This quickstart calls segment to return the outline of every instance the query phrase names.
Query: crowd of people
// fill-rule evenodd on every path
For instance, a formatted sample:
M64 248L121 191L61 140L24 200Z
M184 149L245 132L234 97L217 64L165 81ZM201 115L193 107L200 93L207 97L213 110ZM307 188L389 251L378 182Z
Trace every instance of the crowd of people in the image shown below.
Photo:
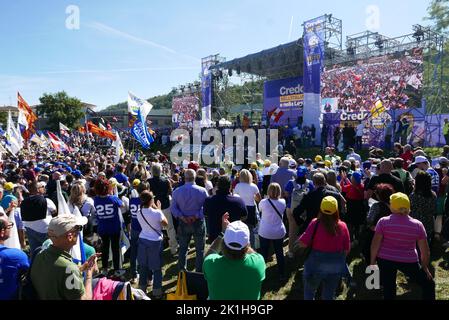
M218 168L203 167L195 161L179 164L170 162L168 156L160 152L138 158L128 153L115 163L115 150L81 147L69 154L41 149L31 144L16 157L4 153L0 163L0 299L21 299L27 286L33 288L37 299L98 299L100 290L105 290L106 284L97 282L99 277L122 277L124 236L129 239L129 282L146 294L150 288L153 299L160 299L164 296L163 283L166 259L162 253L167 249L173 259L177 259L178 271L186 270L191 241L194 245L195 271L204 274L210 299L239 299L256 300L262 297L262 285L266 278L266 263L276 256L277 281L283 282L291 276L285 265L302 251L304 259L304 299L314 300L320 287L322 299L335 300L337 287L343 279L353 286L364 286L354 281L348 267L348 254L357 247L366 265L379 266L384 299L394 299L396 295L396 275L398 269L422 287L423 299L435 299L435 285L430 266L430 248L436 245L448 246L449 238L446 219L449 210L448 191L449 146L444 147L444 154L434 163L421 149L397 143L394 147L395 153L391 158L373 149L365 160L352 149L344 160L330 147L313 159L304 159L285 151L279 161L273 158L264 159L258 154L255 162L241 168L225 157ZM80 232L83 236L84 264L77 264L71 252L79 239ZM61 196L66 201L72 214L61 214ZM284 244L288 238L288 248L285 255Z
M413 98L422 88L423 59L421 55L414 56L410 55L396 58L388 56L379 58L375 58L368 62L346 67L340 67L324 72L322 76L322 98L338 98L338 109L349 112L371 111L379 100L383 101L383 105L387 110L394 109L403 109L420 106L420 100Z

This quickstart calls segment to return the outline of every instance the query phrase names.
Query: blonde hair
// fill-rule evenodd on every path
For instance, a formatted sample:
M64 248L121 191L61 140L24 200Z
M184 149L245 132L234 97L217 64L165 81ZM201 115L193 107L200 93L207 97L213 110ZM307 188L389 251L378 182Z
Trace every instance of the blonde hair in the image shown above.
M240 171L239 178L239 182L242 183L246 183L251 184L253 182L253 178L251 173L248 170L244 169Z
M267 194L270 199L274 199L277 200L280 198L281 194L281 188L279 184L277 183L271 183L268 188L267 193Z
M84 183L74 183L72 186L70 194L69 203L70 203L74 206L82 207L80 206L82 206L86 196L85 192L86 192L85 188L83 184Z

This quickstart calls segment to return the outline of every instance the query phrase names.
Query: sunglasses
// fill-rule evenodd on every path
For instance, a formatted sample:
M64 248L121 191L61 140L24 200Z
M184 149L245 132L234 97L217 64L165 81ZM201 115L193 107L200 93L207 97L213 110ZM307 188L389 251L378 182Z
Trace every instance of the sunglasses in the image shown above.
M83 226L76 226L70 231L68 232L70 233L79 233L83 230Z

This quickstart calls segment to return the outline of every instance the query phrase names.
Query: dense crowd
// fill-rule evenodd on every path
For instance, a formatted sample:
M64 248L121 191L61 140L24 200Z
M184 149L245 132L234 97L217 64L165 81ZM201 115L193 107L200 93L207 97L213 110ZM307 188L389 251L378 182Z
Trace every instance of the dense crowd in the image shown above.
M410 95L418 93L422 88L422 83L423 63L422 58L409 56L405 56L397 59L393 57L383 57L384 61L373 61L348 67L338 68L324 72L322 83L323 83L322 94L322 98L338 98L338 105L339 109L348 112L370 111L380 99L383 103L383 105L387 110L394 109L404 109L412 107L419 107L419 105L412 105L410 104L421 101L410 101Z
M170 162L168 156L160 152L138 158L128 154L115 163L115 150L95 147L93 139L90 149L83 137L78 137L79 146L70 154L50 151L31 145L16 157L4 154L0 164L0 269L0 299L14 299L32 297L40 299L85 299L106 300L126 296L125 286L144 299L150 286L153 299L160 299L164 294L162 289L164 260L162 253L167 248L173 258L178 260L178 270L186 270L190 244L193 239L195 247L195 270L205 275L210 299L260 299L267 261L274 250L279 282L291 277L286 271L286 259L293 259L300 251L304 258L304 299L313 300L320 285L323 300L334 299L338 285L343 278L351 286L364 286L353 281L347 263L347 257L351 249L359 248L366 265L379 266L384 298L393 299L396 294L396 271L400 270L422 287L423 299L435 299L435 283L429 268L430 247L436 244L446 246L449 239L447 232L449 145L441 157L433 161L421 149L395 144L392 159L373 147L369 159L364 160L352 148L345 159L336 155L334 148L327 147L324 155L318 155L313 159L304 159L284 150L282 159L262 159L259 154L255 163L237 167L227 155L217 168L206 168L193 161L180 164ZM84 259L78 262L72 253L82 231ZM124 279L123 268L125 255L130 261L128 279ZM285 239L289 239L287 256L283 248ZM69 276L75 285L67 287ZM65 202L70 212L63 212Z

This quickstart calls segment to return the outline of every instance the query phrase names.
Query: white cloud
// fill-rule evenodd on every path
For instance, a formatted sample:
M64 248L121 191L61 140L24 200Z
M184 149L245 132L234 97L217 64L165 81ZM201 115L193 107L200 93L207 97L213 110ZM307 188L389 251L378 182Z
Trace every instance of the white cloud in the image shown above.
M36 72L36 74L48 75L67 74L73 74L106 73L116 73L131 72L154 71L175 71L192 70L196 70L199 68L196 66L187 67L152 67L132 68L110 69L90 69L68 70L62 70L50 71Z
M93 22L86 25L89 26L88 27L106 34L113 35L129 41L143 45L148 46L159 49L172 54L175 55L193 60L200 63L200 59L179 52L173 49L163 45L146 39L140 38L130 34L111 27L102 23L98 22Z

